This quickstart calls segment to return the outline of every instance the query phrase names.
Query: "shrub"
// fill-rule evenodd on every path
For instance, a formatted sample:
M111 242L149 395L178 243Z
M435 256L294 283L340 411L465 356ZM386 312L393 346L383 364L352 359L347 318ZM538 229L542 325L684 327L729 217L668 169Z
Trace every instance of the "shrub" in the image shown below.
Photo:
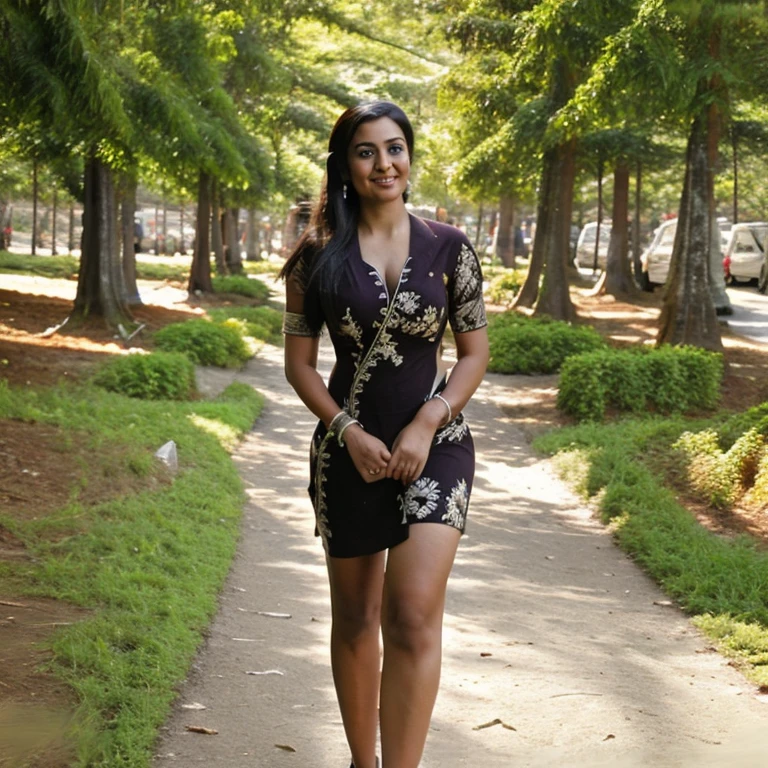
M213 288L216 293L228 293L245 296L263 301L266 301L270 295L270 290L266 284L257 278L251 278L240 275L231 275L229 276L218 276L212 278Z
M252 354L238 330L203 319L192 319L181 323L169 324L154 335L155 342L160 349L165 351L180 352L188 356L195 364L225 367L237 367L250 358Z
M519 291L521 286L520 274L514 270L505 270L490 281L488 292L489 299L496 304L510 304Z
M507 312L492 319L489 326L490 356L489 371L511 374L553 373L560 369L565 359L573 355L604 347L605 343L600 335L589 326L574 326L564 322L547 319L530 318L515 312Z
M560 409L580 420L601 420L608 406L623 411L640 412L649 408L662 413L680 413L700 408L714 408L718 402L723 369L722 355L691 347L667 347L657 349L614 350L606 349L570 357L562 366L557 404Z
M684 453L687 463L687 479L693 490L713 506L719 508L730 508L742 494L744 489L754 483L759 470L764 450L764 439L756 430L752 429L739 437L725 453L720 447L717 432L711 428L698 432L684 432L672 447Z
M258 307L232 307L211 309L208 313L216 322L224 322L230 319L242 321L243 332L250 337L276 345L282 345L282 312L271 307L262 306Z
M133 354L116 358L105 364L94 377L94 383L104 389L132 397L155 400L160 399L182 400L189 399L196 391L196 385L194 367L189 358L182 354L174 352L156 352L149 354Z

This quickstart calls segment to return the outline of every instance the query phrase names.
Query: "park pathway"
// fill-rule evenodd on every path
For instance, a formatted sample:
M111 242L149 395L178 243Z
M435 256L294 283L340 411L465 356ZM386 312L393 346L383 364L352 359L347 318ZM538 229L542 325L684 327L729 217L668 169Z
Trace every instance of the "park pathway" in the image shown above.
M534 457L519 430L505 421L498 402L514 402L513 379L490 375L467 410L479 452L468 528L451 577L445 621L444 675L422 768L514 768L518 767L591 768L598 766L763 768L768 762L768 703L707 642L634 563L621 552L575 496L555 476L549 464ZM312 534L312 511L306 492L307 448L314 421L283 380L281 352L269 347L237 376L266 395L265 412L234 457L248 491L239 549L220 601L220 609L156 749L155 768L348 768L348 759L328 665L329 603L321 544ZM233 375L204 371L203 385L216 389ZM188 732L189 724L217 730L216 736ZM205 710L181 708L196 703Z

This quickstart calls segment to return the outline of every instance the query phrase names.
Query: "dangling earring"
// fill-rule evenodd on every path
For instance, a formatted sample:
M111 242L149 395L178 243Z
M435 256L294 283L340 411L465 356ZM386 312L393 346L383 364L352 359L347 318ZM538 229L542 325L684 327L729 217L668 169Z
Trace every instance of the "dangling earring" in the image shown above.
M346 200L347 198L347 186L346 181L343 185L342 189L343 199Z

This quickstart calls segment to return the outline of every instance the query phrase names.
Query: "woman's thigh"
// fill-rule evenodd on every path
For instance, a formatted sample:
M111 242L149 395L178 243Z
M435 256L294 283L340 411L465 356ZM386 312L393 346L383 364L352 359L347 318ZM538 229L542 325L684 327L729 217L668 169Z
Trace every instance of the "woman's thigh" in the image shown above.
M364 631L374 626L378 628L380 621L386 555L384 551L371 555L349 558L326 557L329 576L332 610L334 622L344 624L351 631Z

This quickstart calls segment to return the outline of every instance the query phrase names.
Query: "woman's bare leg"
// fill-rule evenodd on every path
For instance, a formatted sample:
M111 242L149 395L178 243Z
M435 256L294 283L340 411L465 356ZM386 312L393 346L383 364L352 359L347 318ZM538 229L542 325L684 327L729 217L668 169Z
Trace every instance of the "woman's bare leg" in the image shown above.
M384 642L384 659L382 672L380 712L383 768L418 768L424 747L439 684L442 653L442 624L447 580L453 563L460 536L457 530L443 524L424 523L411 525L409 539L390 551L385 577L382 622Z
M354 558L327 558L331 592L332 614L331 653L333 676L345 731L356 768L374 768L375 760L380 678L380 648L379 643L385 552Z

